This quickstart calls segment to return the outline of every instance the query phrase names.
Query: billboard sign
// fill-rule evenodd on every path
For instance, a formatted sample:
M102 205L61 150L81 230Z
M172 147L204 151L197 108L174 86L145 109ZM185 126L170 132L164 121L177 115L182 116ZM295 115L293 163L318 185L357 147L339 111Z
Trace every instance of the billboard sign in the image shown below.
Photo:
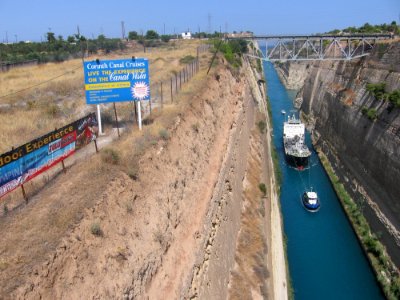
M21 185L37 176L74 153L75 150L91 142L95 137L97 126L96 115L92 113L83 118L61 128L53 131L42 136L4 154L0 155L0 198Z
M142 58L134 58L130 59L110 60L97 60L84 62L84 73L86 100L86 104L95 104L111 102L133 101L140 100L150 100L150 89L148 65L148 59Z

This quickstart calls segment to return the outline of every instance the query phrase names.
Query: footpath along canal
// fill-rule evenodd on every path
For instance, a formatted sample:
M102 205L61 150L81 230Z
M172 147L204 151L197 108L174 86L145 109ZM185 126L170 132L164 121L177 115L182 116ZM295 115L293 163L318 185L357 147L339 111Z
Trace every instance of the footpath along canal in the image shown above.
M282 138L283 122L293 108L293 101L294 94L286 90L280 81L272 64L265 62L264 67L272 113L273 131L273 140L278 154L282 177L281 194L280 198L285 234L287 238L287 251L289 267L295 299L384 299L371 267L344 212L329 180L312 146L309 133L305 136L307 144L312 151L309 168L299 171L287 165L285 161ZM320 211L313 213L306 211L302 205L300 198L305 189L311 187L317 192L321 202ZM281 113L282 109L286 111L285 115Z

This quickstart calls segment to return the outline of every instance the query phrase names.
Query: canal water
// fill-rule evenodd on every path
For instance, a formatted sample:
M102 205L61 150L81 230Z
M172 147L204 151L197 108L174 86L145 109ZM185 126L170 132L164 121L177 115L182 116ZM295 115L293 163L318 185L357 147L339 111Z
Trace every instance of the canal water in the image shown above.
M273 131L273 140L279 156L279 161L283 176L280 201L283 216L284 230L287 240L287 249L289 268L295 299L384 299L373 272L367 260L326 174L314 150L310 159L310 167L302 171L296 170L285 163L282 139L283 125L286 116L294 109L292 101L294 94L286 90L280 81L276 72L271 63L264 63L264 67L272 113ZM300 198L305 189L312 188L317 192L321 202L320 210L315 213L307 212L302 205ZM308 147L312 148L309 134L307 133L306 140ZM282 109L286 111L286 115L281 114Z

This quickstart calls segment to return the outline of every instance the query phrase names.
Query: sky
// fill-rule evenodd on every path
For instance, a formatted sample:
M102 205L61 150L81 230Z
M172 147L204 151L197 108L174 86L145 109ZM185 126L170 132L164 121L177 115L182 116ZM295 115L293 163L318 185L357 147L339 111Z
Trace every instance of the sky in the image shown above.
M145 32L151 28L161 34L168 34L177 33L189 30L193 32L202 31L244 31L248 30L258 34L306 34L319 33L351 26L360 26L367 22L371 24L389 23L393 20L400 24L400 0L336 0L332 1L320 0L248 0L244 1L230 0L200 0L196 1L152 0L137 1L132 0L0 0L0 42L4 42L7 37L9 42L32 40L36 41L45 40L45 33L50 31L65 38L77 32L78 24L82 35L91 38L103 34L107 37L121 37L121 22L124 22L126 36L129 31Z

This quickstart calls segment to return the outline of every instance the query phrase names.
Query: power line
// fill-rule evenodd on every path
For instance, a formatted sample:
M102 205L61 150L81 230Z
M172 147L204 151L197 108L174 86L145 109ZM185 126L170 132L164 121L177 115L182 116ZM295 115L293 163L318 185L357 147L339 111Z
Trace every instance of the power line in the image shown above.
M4 95L0 96L0 99L8 97L22 92L41 85L45 84L63 76L67 75L67 74L71 73L71 72L81 68L81 66L80 66L76 68L75 68L64 73L55 77L49 79L45 81L41 82L37 84L20 90Z

